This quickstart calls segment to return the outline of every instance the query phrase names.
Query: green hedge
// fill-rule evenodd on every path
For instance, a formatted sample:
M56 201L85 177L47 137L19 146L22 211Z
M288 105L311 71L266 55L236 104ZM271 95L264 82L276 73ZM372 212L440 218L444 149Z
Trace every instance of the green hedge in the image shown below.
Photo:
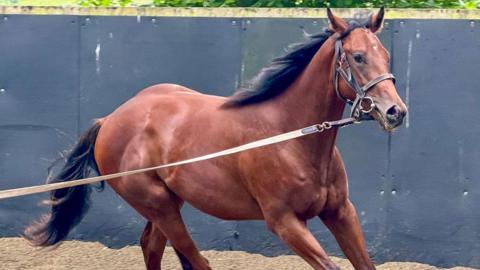
M461 9L471 9L480 8L480 0L389 0L382 1L378 0L363 1L357 0L343 0L331 1L309 0L153 0L149 1L127 0L79 0L79 4L83 6L126 6L147 5L163 7L280 7L316 7L320 8L324 7L341 8L367 8L384 6L388 8L438 8Z
M170 7L275 7L279 8L283 7L322 8L326 7L339 8L368 8L384 6L388 8L426 8L433 9L437 8L458 9L473 9L480 8L480 0L369 0L365 1L355 0L333 0L329 1L313 0L0 0L0 5L39 6L70 6L74 5L107 7L112 6L147 6Z

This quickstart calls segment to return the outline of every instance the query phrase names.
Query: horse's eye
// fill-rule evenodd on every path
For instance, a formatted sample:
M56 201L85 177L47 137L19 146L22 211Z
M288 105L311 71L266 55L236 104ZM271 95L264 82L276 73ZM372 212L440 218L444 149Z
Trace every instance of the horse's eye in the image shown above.
M364 63L364 59L363 55L359 54L354 54L353 57L355 62L358 63Z

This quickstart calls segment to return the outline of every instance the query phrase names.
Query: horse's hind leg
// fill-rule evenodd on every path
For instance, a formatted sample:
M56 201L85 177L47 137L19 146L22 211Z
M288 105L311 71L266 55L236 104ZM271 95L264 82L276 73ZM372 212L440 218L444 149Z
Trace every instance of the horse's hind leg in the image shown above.
M201 270L209 270L211 269L207 260L201 255L192 239L191 238L180 214L180 207L177 203L177 208L168 207L168 212L163 212L161 217L161 222L160 226L163 233L168 239L178 255L184 270L190 269Z
M146 226L140 240L141 245L147 270L157 270L161 269L161 262L165 247L167 239L163 234L153 223L149 221Z
M149 221L146 226L142 234L140 241L144 258L145 263L147 270L156 270L161 269L161 262L166 244L167 238L163 234L153 223ZM179 259L183 270L193 270L193 267L185 256L176 249L174 248L175 252Z
M190 269L201 270L211 269L207 261L200 253L196 247L187 230L180 214L180 209L182 204L182 200L169 190L163 181L155 175L145 173L124 178L109 182L110 186L136 210L149 221L141 238L141 244L147 269L160 269L160 263L167 238L172 245L179 253L184 254L180 258L183 267L190 267Z

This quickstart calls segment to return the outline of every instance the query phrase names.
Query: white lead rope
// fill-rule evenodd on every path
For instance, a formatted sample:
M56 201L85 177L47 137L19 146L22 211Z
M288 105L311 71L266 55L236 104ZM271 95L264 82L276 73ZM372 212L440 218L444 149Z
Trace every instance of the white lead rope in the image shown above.
M278 143L296 138L323 131L333 126L343 126L351 123L340 120L341 121L325 122L320 125L315 125L263 139L259 140L235 147L212 153L198 157L162 165L128 171L105 175L63 182L59 182L27 187L6 190L0 191L0 200L3 199L40 193L65 188L94 183L102 181L121 177L170 167L197 162L214 158L233 154L251 149ZM350 119L342 119L346 121Z

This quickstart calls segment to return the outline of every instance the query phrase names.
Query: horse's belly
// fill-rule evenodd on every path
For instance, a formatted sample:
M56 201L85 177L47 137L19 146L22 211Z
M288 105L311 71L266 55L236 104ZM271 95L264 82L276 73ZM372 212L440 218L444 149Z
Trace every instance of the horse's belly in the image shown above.
M224 198L221 196L217 196L217 198L213 197L211 202L206 202L197 200L193 198L184 199L194 207L199 210L215 217L226 220L256 220L263 219L262 213L260 209L256 203L247 202L239 200L230 200L226 203Z
M220 176L214 177L207 177L201 174L190 174L164 179L167 186L179 197L201 211L221 219L232 220L240 220L263 219L263 215L257 203L244 187L235 179Z

